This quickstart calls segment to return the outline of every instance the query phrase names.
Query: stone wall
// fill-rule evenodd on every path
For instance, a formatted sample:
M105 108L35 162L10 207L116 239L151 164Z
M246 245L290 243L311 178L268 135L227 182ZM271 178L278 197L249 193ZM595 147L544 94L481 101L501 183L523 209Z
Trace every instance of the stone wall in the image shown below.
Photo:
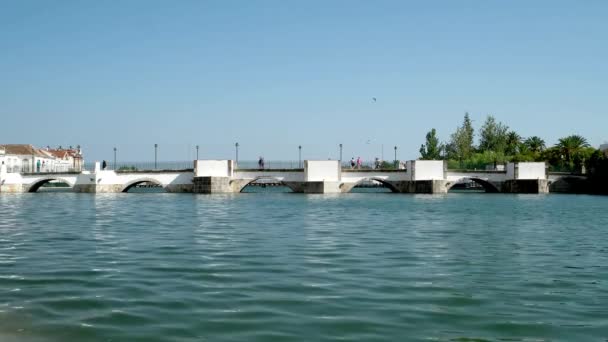
M230 193L235 192L231 184L231 181L229 177L194 177L193 179L192 192L197 193L204 193L208 194L213 193Z
M0 193L21 193L26 191L25 188L27 187L21 184L3 184L1 185L0 186Z
M84 193L96 193L96 185L94 184L76 184L73 188L73 192Z
M503 181L502 190L503 193L523 193L534 194L549 193L549 182L545 179L538 179L528 180L520 179L518 180L508 180L504 182Z
M400 193L406 193L429 194L436 194L447 193L447 181L443 180L423 180L421 181L402 181L390 182L396 190Z
M192 193L194 189L194 185L192 184L179 184L171 185L171 184L164 187L165 191L169 192L170 193Z
M558 179L550 183L549 188L549 192L562 193L575 193L579 194L586 193L594 193L590 186L590 182L586 179L571 177L566 176Z

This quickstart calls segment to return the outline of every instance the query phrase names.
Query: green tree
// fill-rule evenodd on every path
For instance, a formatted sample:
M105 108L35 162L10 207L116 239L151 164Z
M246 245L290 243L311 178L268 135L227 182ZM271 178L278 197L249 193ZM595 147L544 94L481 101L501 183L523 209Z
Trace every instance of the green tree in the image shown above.
M507 133L506 140L506 144L505 153L506 155L510 155L512 156L518 154L522 150L520 146L522 138L514 131L509 131L511 132Z
M426 134L426 143L420 146L421 159L424 160L437 160L441 159L441 155L442 153L443 147L440 143L436 135L436 129L434 128Z
M524 141L524 145L526 146L529 151L536 153L540 153L544 151L546 147L545 142L543 139L537 136L533 136L528 138Z
M462 166L464 160L469 159L474 150L473 144L474 134L474 129L468 113L465 114L462 126L458 127L455 133L452 134L446 150L449 158L458 160Z
M544 150L540 153L540 160L548 163L551 171L564 171L565 165L564 160L562 154L557 146L553 146Z
M487 151L491 151L499 153L504 153L507 147L507 136L509 127L498 121L491 115L486 118L486 120L482 126L480 133L480 139L479 150L482 152Z
M474 129L472 125L472 121L470 119L469 114L470 113L466 112L464 118L462 127L463 133L463 140L462 149L469 155L474 152L474 148L473 144L474 140Z
M558 143L556 146L559 150L563 157L566 163L573 165L574 159L579 157L585 148L589 147L587 140L583 137L579 135L571 135L566 137L559 139Z

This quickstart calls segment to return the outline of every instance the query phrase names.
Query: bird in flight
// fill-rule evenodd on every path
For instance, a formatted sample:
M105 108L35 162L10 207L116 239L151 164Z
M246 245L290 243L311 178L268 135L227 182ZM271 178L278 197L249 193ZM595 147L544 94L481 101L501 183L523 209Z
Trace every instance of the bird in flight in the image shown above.
M378 100L374 97L372 97L373 102L376 102Z

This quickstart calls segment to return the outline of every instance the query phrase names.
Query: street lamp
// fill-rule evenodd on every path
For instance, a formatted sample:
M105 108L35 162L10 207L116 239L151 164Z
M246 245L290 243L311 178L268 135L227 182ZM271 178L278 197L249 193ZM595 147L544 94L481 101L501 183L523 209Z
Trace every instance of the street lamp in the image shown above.
M155 143L154 145L155 151L155 156L154 169L157 169L157 152L158 144Z
M300 145L298 146L299 152L299 168L302 168L301 155L302 146Z
M239 157L238 153L239 143L237 142L236 141L235 146L236 157L235 160L238 167L238 161Z
M341 142L339 145L339 157L340 167L342 164L342 157L343 145Z
M116 160L118 159L116 158L117 152L117 148L115 147L113 148L114 156L114 162L113 167L114 165L114 170L117 170Z
M199 145L196 145L196 160L200 159L199 158Z
M82 161L81 150L81 146L78 144L76 147L78 152L77 155L77 159L74 159L74 168L78 171L82 171ZM78 168L76 165L78 159Z
M396 169L398 168L397 155L397 146L394 146L394 164Z

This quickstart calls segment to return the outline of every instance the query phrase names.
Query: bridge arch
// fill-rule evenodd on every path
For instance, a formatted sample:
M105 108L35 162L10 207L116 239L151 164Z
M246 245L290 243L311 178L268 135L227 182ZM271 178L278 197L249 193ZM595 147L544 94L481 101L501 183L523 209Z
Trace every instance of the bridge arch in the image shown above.
M549 187L549 192L562 193L584 193L587 189L587 185L586 178L584 177L572 175L567 175L550 180L548 185Z
M277 184L280 184L280 186L284 186L288 188L293 192L296 192L296 188L295 190L291 185L284 182L280 179L276 177L270 176L260 176L253 179L248 180L244 180L244 181L237 185L239 193L243 191L246 187L261 180L268 180L272 181Z
M380 183L390 190L390 191L394 193L398 193L399 191L393 184L381 178L371 177L366 177L354 183L342 183L341 186L343 192L350 192L358 185L364 182L369 181L376 181Z
M501 191L500 190L496 185L489 181L481 178L475 177L464 177L455 181L451 181L446 184L447 190L448 191L454 186L468 180L472 181L482 186L484 189L486 193L498 193Z
M135 186L144 183L151 183L156 184L162 186L164 190L165 189L165 185L160 182L159 180L151 178L146 177L142 178L139 178L135 180L129 182L125 184L122 188L120 192L124 192L125 193Z
M43 185L52 181L58 181L67 184L70 188L74 188L74 183L64 178L58 177L47 177L40 179L33 182L29 185L26 191L27 192L37 192Z

